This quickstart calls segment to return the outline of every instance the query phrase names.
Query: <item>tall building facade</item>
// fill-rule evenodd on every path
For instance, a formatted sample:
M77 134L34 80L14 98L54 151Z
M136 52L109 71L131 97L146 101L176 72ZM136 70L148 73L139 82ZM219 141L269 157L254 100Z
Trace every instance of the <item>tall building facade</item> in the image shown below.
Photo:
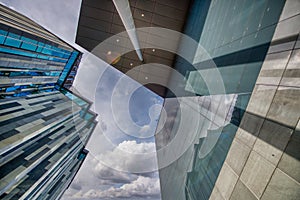
M91 102L73 93L67 89L74 79L80 61L81 53L54 35L26 17L4 6L0 6L0 121L0 199L59 199L67 188L82 164L88 152L85 147L97 123L95 120L96 114L90 111Z
M124 35L118 35L108 42L107 49L94 49L97 45L105 43L106 39L125 30L116 10L111 2L100 3L87 0L83 0L77 34L77 42L111 64L122 72L134 71L130 76L142 84L158 80L168 86L163 88L156 85L147 87L165 98L164 105L164 113L159 122L156 135L156 144L162 199L182 200L249 199L300 199L299 160L300 151L299 136L300 99L299 86L299 59L300 5L298 0L258 1L213 0L173 1L166 0L156 1L137 0L129 2L133 20L136 26L144 62L139 61L134 49L123 51L122 40L128 41ZM163 32L148 29L138 30L144 27L158 27L180 32L193 40L172 38L172 35L158 35ZM105 52L121 54L116 63L110 62ZM159 63L171 67L167 73L152 63ZM135 66L149 64L145 70L134 70ZM178 55L165 49L177 49ZM170 38L175 40L170 43L165 42ZM182 57L182 52L188 52L186 57ZM155 39L160 45L150 40Z
M1 20L0 35L1 39L0 43L1 47L0 51L1 55L1 94L4 98L9 97L22 96L36 92L51 91L54 87L56 83L62 87L80 53L69 45L63 42L58 38L44 29L42 27L23 16L17 14L13 11L1 6Z

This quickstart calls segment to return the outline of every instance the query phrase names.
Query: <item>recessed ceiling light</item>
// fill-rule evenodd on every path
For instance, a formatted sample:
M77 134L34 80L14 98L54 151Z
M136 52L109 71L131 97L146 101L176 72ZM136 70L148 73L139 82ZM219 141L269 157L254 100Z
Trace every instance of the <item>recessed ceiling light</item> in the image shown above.
M144 17L144 13L142 13L141 16Z
M152 52L155 52L155 49L152 49Z
M149 77L145 77L146 81L148 78Z
M121 40L117 39L116 42L119 42Z
M107 53L108 55L112 55L110 54L113 52L109 51Z
M130 66L133 66L133 63L130 63Z

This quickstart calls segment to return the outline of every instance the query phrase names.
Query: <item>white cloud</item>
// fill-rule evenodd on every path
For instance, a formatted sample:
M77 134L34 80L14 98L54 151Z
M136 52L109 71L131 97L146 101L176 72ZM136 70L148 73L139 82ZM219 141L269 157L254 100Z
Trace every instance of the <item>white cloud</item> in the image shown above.
M137 179L130 183L122 185L122 186L118 188L112 187L108 189L103 191L91 190L83 194L81 193L76 193L77 197L81 197L89 199L102 198L122 198L131 197L131 198L135 196L138 197L149 197L154 196L159 197L160 195L160 187L159 180L156 178L152 178L140 176Z
M135 141L123 141L125 142L120 143L118 147L120 150L131 153L136 154L146 154L148 153L155 152L155 144L153 143L138 143Z
M83 199L85 200L95 198L104 198L131 197L135 196L142 198L155 196L155 199L159 199L160 190L159 185L159 179L156 169L157 165L155 147L155 143L138 143L135 141L123 141L114 149L105 151L105 152L99 155L93 155L90 152L83 166L72 184L64 196L64 199ZM147 173L138 173L144 169L148 169Z
M116 183L128 183L137 178L137 176L135 175L130 174L115 170L111 168L107 167L102 164L98 162L95 167L94 170L94 172L98 179L107 180L107 184L115 182Z
M107 151L99 155L94 155L95 160L97 160L100 165L104 165L108 167L112 168L118 171L133 173L146 173L155 171L157 169L156 150L154 142L144 143L138 143L135 141L124 141L119 144L116 148L111 151Z

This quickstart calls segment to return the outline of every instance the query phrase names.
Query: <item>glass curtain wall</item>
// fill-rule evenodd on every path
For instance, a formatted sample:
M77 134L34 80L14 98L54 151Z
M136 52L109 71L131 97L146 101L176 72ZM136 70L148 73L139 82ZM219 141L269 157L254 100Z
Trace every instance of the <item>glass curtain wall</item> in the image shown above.
M231 0L227 1L213 0L195 0L191 6L184 33L199 42L198 48L188 50L194 55L193 63L189 63L178 56L174 64L176 70L183 74L185 84L179 85L175 78L171 77L169 82L170 88L178 87L182 91L179 97L175 97L171 91L168 92L164 105L166 115L162 116L160 120L161 126L157 130L156 139L158 154L158 161L162 195L163 199L174 199L205 200L209 198L247 105L261 67L264 60L285 2L284 0L275 1L267 0L252 1L244 0ZM223 90L219 92L213 91L209 88L222 86ZM176 143L177 137L182 138L175 148L168 148ZM213 72L216 67L217 75ZM182 128L182 123L187 125ZM170 158L170 163L165 162Z

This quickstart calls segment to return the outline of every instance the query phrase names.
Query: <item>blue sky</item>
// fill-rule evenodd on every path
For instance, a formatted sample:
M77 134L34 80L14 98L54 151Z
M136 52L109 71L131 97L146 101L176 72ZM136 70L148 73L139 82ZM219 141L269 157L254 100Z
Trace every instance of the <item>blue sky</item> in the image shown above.
M62 1L58 0L0 0L1 3L26 15L78 49L85 53L82 60L74 85L79 92L85 97L93 101L93 110L99 114L98 120L99 122L89 142L87 147L90 152L86 160L74 181L70 187L66 192L63 198L68 200L75 199L132 199L160 199L160 191L158 174L156 170L157 165L155 149L154 137L153 137L163 101L163 99L124 75L101 60L90 54L74 43L81 0L66 0ZM126 87L122 88L125 84L117 84L120 80L128 86L134 86L129 88L135 88L135 91L126 91ZM114 99L115 94L122 95L120 99ZM129 102L121 100L127 98ZM117 119L122 119L121 123ZM132 95L126 95L132 92ZM129 119L126 113L129 113ZM117 108L118 112L114 112Z

